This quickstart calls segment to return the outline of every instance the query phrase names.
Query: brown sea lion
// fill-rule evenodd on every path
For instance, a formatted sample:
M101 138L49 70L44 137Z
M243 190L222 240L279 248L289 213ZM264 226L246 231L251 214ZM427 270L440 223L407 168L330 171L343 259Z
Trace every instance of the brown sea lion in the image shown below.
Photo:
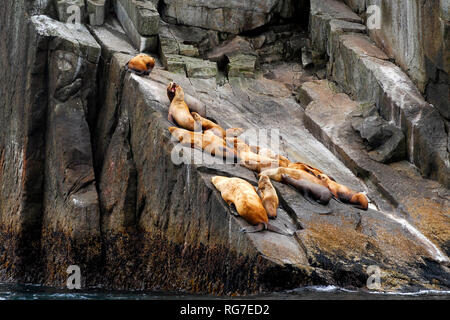
M190 113L194 119L195 123L195 131L199 131L201 130L206 131L210 131L215 134L215 135L224 139L227 137L236 137L240 135L245 131L241 128L232 128L225 130L220 126L212 121L203 117L195 112Z
M190 131L194 131L195 122L191 114L188 106L184 100L184 92L182 88L178 84L173 84L171 89L175 95L169 107L168 120L179 125L181 127Z
M288 167L291 162L285 157L278 154L267 148L265 148L258 146L250 146L251 151L264 157L267 157L278 161L280 167Z
M354 205L354 207L364 210L368 210L368 200L366 196L362 193L358 193L343 185L337 183L337 182L333 181L325 174L320 174L318 177L327 187L335 197L345 203L349 203Z
M313 183L307 180L303 179L295 179L285 174L282 174L282 181L292 186L296 189L300 191L305 198L311 198L319 203L324 205L328 205L332 197L332 194L329 189L321 185Z
M241 139L232 137L227 137L226 140L228 145L236 151L237 155L240 165L258 173L264 170L271 168L276 168L280 166L280 161L278 160L263 156L255 153L251 151L252 148Z
M173 136L185 146L187 146L208 152L212 155L226 157L229 159L234 159L236 155L235 151L227 146L224 140L218 137L210 132L203 133L190 131L180 128L174 127L169 127L168 129Z
M255 172L259 173L266 170L279 167L279 161L269 158L265 158L251 152L246 152L248 153L240 153L238 157L240 165L249 169Z
M271 225L269 222L267 213L263 206L262 202L255 189L251 184L244 180L239 178L231 178L220 176L214 176L211 180L213 184L220 192L223 199L230 205L233 203L239 215L243 218L250 224L254 226L242 229L243 232L258 232L264 230L268 230L285 235L291 235L293 234L288 234L276 227Z
M138 55L129 60L126 65L127 70L142 76L143 75L149 75L155 64L155 59L152 57L148 55L144 54L138 54Z
M319 185L326 186L326 183L317 178L313 175L303 170L294 169L290 168L280 167L279 168L271 169L266 170L260 173L260 175L263 174L267 175L269 178L278 182L282 182L282 174L288 175L292 178L297 179L303 179L308 181Z
M207 116L206 115L206 105L202 102L196 98L188 94L184 94L184 100L188 107L190 111L192 111L196 112L203 117ZM167 88L167 95L170 102L170 104L175 96L175 93L177 84L173 82L170 82Z
M279 201L277 193L271 182L269 177L265 175L261 175L258 182L258 188L257 192L261 199L264 207L266 211L269 218L274 219L277 217L277 209L279 205Z

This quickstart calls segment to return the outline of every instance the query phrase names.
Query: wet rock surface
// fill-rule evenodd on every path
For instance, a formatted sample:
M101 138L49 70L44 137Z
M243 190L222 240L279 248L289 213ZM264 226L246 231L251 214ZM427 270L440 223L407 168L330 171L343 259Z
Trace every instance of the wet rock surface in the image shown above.
M131 11L115 0L117 19L111 15L103 26L74 29L43 15L22 19L34 7L22 1L7 1L0 4L0 27L16 25L11 36L0 32L0 58L7 71L0 76L1 142L0 280L46 283L55 286L65 286L67 265L76 264L82 268L84 285L120 289L163 289L218 294L245 294L285 289L314 284L332 284L350 288L366 286L368 266L377 265L381 270L384 290L449 289L449 192L437 182L423 179L413 166L404 161L387 165L371 160L350 123L351 114L360 106L328 81L315 81L315 72L303 69L299 60L301 49L308 44L301 31L288 31L289 23L243 37L240 45L227 47L234 40L213 27L209 30L191 26L173 26L160 21L159 35L144 36ZM206 115L224 127L241 127L247 129L242 137L250 143L275 148L265 134L277 139L279 153L293 161L301 161L323 170L339 182L368 195L372 205L367 212L333 201L327 206L311 203L290 186L273 182L281 202L275 226L296 234L289 237L267 231L246 235L238 230L249 225L228 207L210 181L214 175L237 176L257 185L257 178L253 172L237 164L223 164L210 156L178 145L169 134L167 85L170 80L180 84L187 94L206 105ZM338 11L340 22L332 22L336 40L351 30L358 35L348 40L355 54L386 61L381 52L364 45L363 27L345 24L360 21L340 5L331 4L323 9L326 16ZM125 63L140 50L157 50L145 44L158 37L160 58L149 77L140 77L125 70ZM227 6L248 6L250 2L230 3L214 9L210 4L186 8L196 1L179 3L165 0L163 10L170 23L179 18L176 12L181 8L197 19L197 13L218 9L223 15ZM258 7L248 26L223 32L231 33L254 29L261 18L264 24L271 20L270 13ZM287 19L291 1L276 2L279 7L273 8L267 5ZM226 76L218 66L223 59L229 68ZM23 77L7 63L8 59L18 65ZM10 37L25 37L27 41L5 41ZM338 40L333 47L343 50ZM14 12L13 18L3 12ZM211 50L220 43L219 51Z

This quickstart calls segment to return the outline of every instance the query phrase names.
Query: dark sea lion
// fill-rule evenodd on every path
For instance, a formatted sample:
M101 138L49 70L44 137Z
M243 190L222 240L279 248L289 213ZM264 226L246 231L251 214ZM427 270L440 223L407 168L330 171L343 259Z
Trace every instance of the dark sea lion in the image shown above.
M303 179L295 179L285 174L282 174L282 181L292 186L296 189L300 191L305 198L311 198L319 203L324 205L328 205L332 197L331 191L327 188L321 185L319 185Z
M303 179L316 184L326 186L326 183L322 181L316 177L312 174L308 173L307 171L289 168L284 167L280 167L278 168L265 170L260 173L260 174L264 174L268 176L269 178L278 182L282 182L282 174L288 175L292 178L297 179Z

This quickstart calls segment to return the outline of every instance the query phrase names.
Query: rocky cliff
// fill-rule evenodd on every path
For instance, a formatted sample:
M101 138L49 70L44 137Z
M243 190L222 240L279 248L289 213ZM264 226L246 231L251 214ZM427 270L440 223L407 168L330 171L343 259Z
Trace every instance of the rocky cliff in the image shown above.
M448 120L434 99L433 83L449 87L445 76L431 79L426 89L396 57L398 66L389 60L391 54L363 24L365 4L353 5L358 1L174 1L170 0L152 1L17 1L7 0L0 3L0 59L4 71L0 76L1 163L0 168L0 280L43 283L54 286L65 286L68 265L80 265L83 285L122 289L158 289L220 294L249 293L287 289L312 284L330 284L363 289L369 276L367 268L375 264L382 270L382 290L449 289L450 219ZM372 202L367 212L333 201L327 208L309 203L293 188L274 182L281 202L276 225L295 234L291 237L269 232L245 234L238 231L247 223L234 215L209 180L213 175L238 176L256 185L256 174L237 164L222 164L210 156L180 146L170 138L166 86L172 80L181 85L190 99L206 106L207 116L225 127L245 127L244 136L251 139L264 130L272 132L280 146L280 152L291 160L309 163L356 190L365 191ZM404 136L405 154L389 165L372 159L361 136L352 129L352 120L366 115L368 106L375 106L381 120L390 121ZM126 62L140 50L157 57L157 64L149 77L140 77L125 70ZM67 6L78 4L83 24L67 23ZM401 41L401 33L394 35L384 28L380 32L393 43ZM447 72L440 62L433 60L439 72ZM269 146L269 141L259 138L262 146Z

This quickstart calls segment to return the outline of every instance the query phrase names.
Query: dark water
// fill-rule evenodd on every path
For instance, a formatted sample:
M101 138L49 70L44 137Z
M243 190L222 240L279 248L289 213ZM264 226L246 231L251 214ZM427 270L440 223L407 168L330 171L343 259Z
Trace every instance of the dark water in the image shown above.
M212 296L185 294L181 293L128 291L107 291L99 289L81 290L76 290L60 289L34 285L4 284L0 283L0 300L166 300L183 299L187 300L206 299L225 299ZM363 291L352 291L330 286L315 286L311 287L306 287L288 291L257 295L253 295L238 297L234 297L231 299L254 299L263 300L267 299L276 300L320 300L324 299L343 300L371 300L388 299L403 300L407 299L446 300L450 300L450 291L421 291L405 293L378 293Z

